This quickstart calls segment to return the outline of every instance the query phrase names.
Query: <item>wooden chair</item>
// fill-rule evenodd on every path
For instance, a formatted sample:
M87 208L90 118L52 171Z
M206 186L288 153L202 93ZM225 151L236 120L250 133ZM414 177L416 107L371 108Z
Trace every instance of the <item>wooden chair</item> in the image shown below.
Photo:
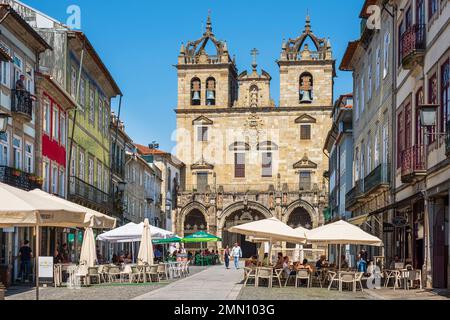
M249 268L245 267L247 268L244 268L244 286L247 286L248 281L251 279L253 279L255 283L255 287L256 285L257 269Z
M311 275L309 271L306 269L301 269L297 271L295 279L295 287L298 288L298 282L302 280L307 280L307 288L310 288Z
M256 277L256 287L259 287L260 279L262 280L267 279L268 281L268 288L272 288L273 278L273 269L271 268L258 268L257 274Z

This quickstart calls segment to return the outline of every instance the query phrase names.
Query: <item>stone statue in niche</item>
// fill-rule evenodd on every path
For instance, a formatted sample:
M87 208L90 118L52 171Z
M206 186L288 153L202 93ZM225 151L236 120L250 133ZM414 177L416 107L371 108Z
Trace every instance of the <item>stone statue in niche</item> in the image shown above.
M274 195L275 194L271 193L270 192L268 201L269 205L269 207L272 211L275 208Z
M287 206L288 204L288 195L287 193L283 193L282 204L283 206Z
M223 207L223 196L222 194L218 194L217 199L217 207L218 209L222 209Z
M252 86L250 90L250 106L253 107L257 107L258 105L258 98L259 92L257 87L256 86Z

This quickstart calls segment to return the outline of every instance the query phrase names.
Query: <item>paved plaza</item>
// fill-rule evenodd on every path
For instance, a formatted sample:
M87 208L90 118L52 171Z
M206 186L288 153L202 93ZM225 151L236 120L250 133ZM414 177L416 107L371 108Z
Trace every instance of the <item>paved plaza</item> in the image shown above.
M330 290L318 288L297 288L293 287L269 289L263 286L256 288L252 285L244 287L242 282L243 276L243 269L237 270L233 268L228 270L221 266L214 266L209 268L191 267L191 273L188 277L172 281L164 281L160 283L142 284L107 284L93 286L76 290L72 290L65 288L41 288L40 293L41 300L177 300L181 299L193 301L206 300L224 300L228 301L239 300L445 300L450 301L450 295L448 291L413 290L395 290L391 288L375 290L368 290L353 292L349 291L339 292L335 289ZM16 287L8 290L6 300L35 300L35 291L31 288L25 288Z

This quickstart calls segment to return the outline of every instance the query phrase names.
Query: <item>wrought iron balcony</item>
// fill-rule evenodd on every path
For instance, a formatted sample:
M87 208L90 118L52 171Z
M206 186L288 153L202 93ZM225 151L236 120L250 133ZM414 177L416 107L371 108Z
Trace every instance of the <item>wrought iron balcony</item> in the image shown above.
M10 167L4 166L0 166L0 182L4 183L23 190L30 191L36 189L42 189L42 184L39 180L35 175L23 172Z
M403 183L410 183L414 181L418 178L426 175L425 152L425 147L422 145L417 145L403 151L401 155L402 164L401 169L401 178Z
M390 184L389 178L390 168L389 164L381 164L376 168L365 178L364 183L364 191L366 195L369 195L380 191L389 188Z
M76 200L73 202L80 202L83 204L94 208L98 211L106 213L110 213L113 208L113 206L110 195L76 177L70 177L69 190L69 200Z
M23 90L12 90L11 107L11 111L15 114L23 118L27 121L31 121L32 119L33 101L32 96L29 91Z
M404 69L411 69L417 64L422 64L424 58L426 47L426 24L416 24L411 27L402 34L400 41L400 47L401 59L402 65Z
M358 181L357 181L354 188L349 191L346 195L346 210L347 210L351 211L354 207L356 205L360 202L364 195L364 182L360 180Z

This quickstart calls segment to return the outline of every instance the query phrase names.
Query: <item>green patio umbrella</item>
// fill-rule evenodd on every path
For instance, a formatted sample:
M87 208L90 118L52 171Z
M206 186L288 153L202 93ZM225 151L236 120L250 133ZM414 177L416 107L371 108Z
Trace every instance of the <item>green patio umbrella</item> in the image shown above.
M217 242L222 241L222 239L216 236L207 233L203 231L202 231L195 233L184 238L182 240L183 243L200 243L201 245L201 250L203 250L203 243L212 242ZM203 259L202 261L202 267L203 265Z
M171 237L173 238L161 239L156 239L152 240L153 244L155 245L168 244L175 243L179 243L183 240L181 238L177 237Z
M222 241L222 239L216 236L207 233L203 231L201 231L194 234L188 236L182 239L183 244L184 243L198 243L213 242L217 242Z

